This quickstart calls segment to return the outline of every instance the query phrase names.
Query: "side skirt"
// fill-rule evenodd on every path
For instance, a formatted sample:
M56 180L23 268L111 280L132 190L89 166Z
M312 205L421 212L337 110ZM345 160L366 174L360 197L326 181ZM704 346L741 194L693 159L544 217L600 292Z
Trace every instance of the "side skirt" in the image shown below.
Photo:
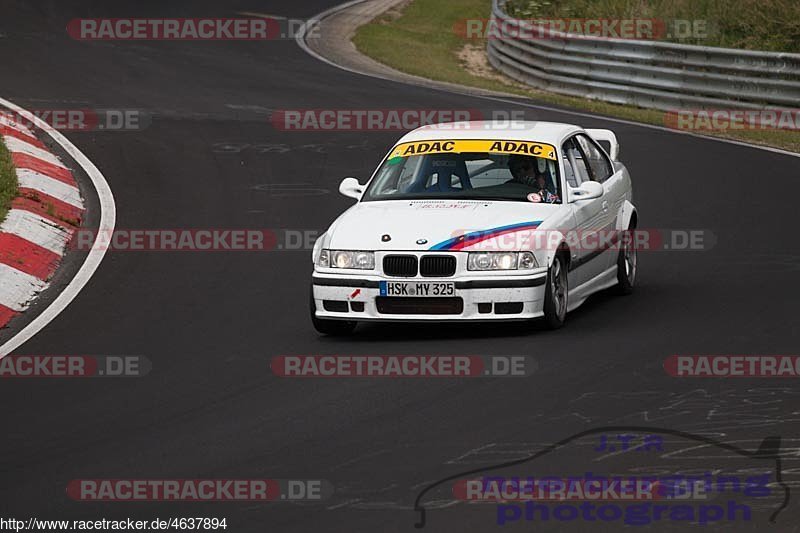
M585 302L586 299L592 294L612 287L618 283L617 276L617 266L615 264L601 274L577 287L573 289L569 290L567 311L569 312L575 309Z

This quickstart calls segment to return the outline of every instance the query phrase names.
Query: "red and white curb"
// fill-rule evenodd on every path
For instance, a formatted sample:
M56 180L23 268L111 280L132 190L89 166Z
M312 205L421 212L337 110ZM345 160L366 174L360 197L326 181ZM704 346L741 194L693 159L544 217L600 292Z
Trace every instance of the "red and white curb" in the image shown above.
M17 314L24 311L39 292L45 289L62 258L68 243L84 211L84 204L72 173L57 156L51 153L29 128L4 117L0 125L0 135L11 155L16 170L19 186L19 196L14 200L5 220L0 225L0 327L4 326Z
M27 309L34 298L48 286L48 282L64 255L66 248L84 213L84 203L72 172L61 160L47 149L32 129L0 113L0 135L11 154L18 178L19 196L13 200L7 217L0 225L0 328L7 324L13 317ZM103 175L87 157L57 130L31 113L0 97L0 104L36 127L39 132L49 135L85 171L96 191L100 206L99 234L113 231L116 219L116 211L112 193ZM0 347L0 358L10 353L38 332L59 314L88 282L99 266L107 247L95 243L78 271L66 286L42 312L13 337Z

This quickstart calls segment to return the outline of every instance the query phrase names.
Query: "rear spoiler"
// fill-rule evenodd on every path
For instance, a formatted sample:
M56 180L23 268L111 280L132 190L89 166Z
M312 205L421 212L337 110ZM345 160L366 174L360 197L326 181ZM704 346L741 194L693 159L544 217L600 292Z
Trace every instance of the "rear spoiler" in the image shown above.
M611 159L615 161L617 160L619 153L619 144L615 135L611 130L605 129L586 129L585 131L596 141L609 143L610 147L608 153Z

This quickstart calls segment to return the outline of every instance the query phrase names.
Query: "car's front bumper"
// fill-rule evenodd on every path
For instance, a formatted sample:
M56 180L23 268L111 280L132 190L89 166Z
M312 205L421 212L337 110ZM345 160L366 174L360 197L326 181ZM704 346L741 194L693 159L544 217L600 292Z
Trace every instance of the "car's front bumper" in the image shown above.
M474 277L459 276L448 278L422 278L400 279L372 275L366 276L335 275L315 272L311 281L317 318L363 321L501 321L531 319L542 316L547 269L538 269L529 275L488 276ZM380 281L455 282L455 295L450 300L439 298L405 298L389 301L392 297L380 296Z

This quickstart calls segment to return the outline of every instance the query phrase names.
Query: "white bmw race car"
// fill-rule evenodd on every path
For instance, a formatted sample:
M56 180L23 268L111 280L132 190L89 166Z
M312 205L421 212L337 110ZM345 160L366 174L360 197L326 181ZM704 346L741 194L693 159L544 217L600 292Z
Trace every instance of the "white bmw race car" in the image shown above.
M550 328L561 327L568 312L582 304L590 294L617 285L621 293L632 292L637 268L636 246L630 236L637 223L630 177L624 165L617 161L618 143L613 132L557 123L523 122L500 128L490 121L429 125L408 133L393 147L365 186L352 177L343 179L339 192L358 201L341 215L315 243L310 307L313 324L320 333L349 334L359 321L500 321L542 318Z

